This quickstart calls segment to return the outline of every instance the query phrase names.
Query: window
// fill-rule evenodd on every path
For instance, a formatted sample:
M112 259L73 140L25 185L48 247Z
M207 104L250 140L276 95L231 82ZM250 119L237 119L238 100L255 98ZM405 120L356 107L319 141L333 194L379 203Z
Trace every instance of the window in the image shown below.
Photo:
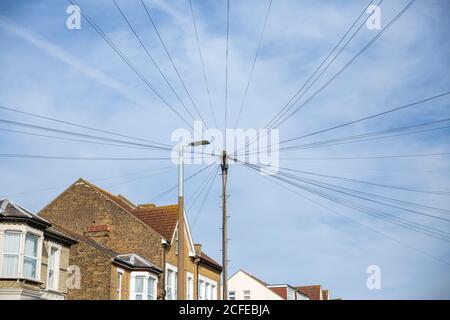
M217 300L217 290L215 285L211 285L211 300Z
M198 289L199 295L198 300L202 300L206 299L203 297L205 296L204 293L204 281L200 280L199 279Z
M166 299L169 300L176 300L177 298L177 268L170 265L166 265Z
M147 300L156 300L156 282L154 278L150 277L147 280Z
M47 284L47 288L51 290L58 290L59 269L60 249L57 247L50 245L49 247L48 268Z
M121 269L117 269L117 287L116 296L116 300L121 300L122 287L123 277L123 270Z
M295 290L289 287L287 287L287 300L296 300L295 297Z
M211 290L210 285L209 283L205 283L205 300L211 300Z
M3 277L24 278L35 280L40 280L41 261L42 249L42 240L43 236L41 231L32 229L25 225L17 226L17 230L9 230L4 228L8 225L0 225L0 235L2 239L0 249L0 273ZM29 230L34 232L26 232Z
M187 277L186 275L187 281L187 300L193 300L194 298L194 289L193 276L191 273L187 273Z
M199 295L198 299L201 300L216 300L217 298L217 282L214 281L201 275L199 275L199 286L198 284Z
M175 232L175 253L178 254L179 246L178 230L178 228Z
M250 300L251 298L251 291L249 290L244 290L244 300Z
M136 276L135 279L135 300L143 300L144 286L144 280L145 280L144 276Z
M37 270L37 255L38 241L38 237L35 235L27 233L25 241L24 260L24 267L23 272L25 277L30 278L36 278Z
M236 298L235 291L230 291L229 290L228 295L229 300L236 300Z
M131 272L131 294L130 299L135 300L156 300L157 296L157 277L148 272Z
M20 247L21 233L12 231L5 231L4 241L3 258L2 275L7 276L19 276L19 267Z

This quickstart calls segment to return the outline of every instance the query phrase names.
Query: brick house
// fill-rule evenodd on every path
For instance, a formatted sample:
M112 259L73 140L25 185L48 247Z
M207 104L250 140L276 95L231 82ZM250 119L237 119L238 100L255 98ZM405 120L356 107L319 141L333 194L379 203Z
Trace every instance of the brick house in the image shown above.
M58 300L66 298L69 268L69 253L70 247L76 244L76 240L53 226L46 220L36 215L17 204L3 198L0 202L0 299L47 299Z
M268 285L267 287L282 297L286 300L309 300L309 297L294 287L288 284L277 284L275 285Z
M171 215L176 206L158 207L151 205L136 205L121 195L116 196L80 178L42 210L40 215L69 233L80 242L71 249L71 262L80 266L82 276L81 283L81 290L69 290L69 299L170 299L176 296L176 244L176 233L177 219ZM187 226L186 256L188 261L185 263L188 294L186 298L193 299L198 297L194 285L200 284L200 279L210 280L209 284L219 287L221 267L200 251L200 246L195 247L192 242L192 237Z
M194 244L188 221L185 214L185 255L184 267L186 273L185 277L186 281L185 286L186 300L215 300L220 299L220 280L222 268L221 265L204 253L200 244ZM177 298L177 284L178 260L177 256L178 252L178 205L156 206L152 204L138 206L132 213L138 218L161 234L167 242L165 246L164 256L166 275L166 299L173 300Z
M296 286L296 289L306 295L311 299L309 300L330 300L330 295L329 290L323 290L320 285L311 285L309 286Z

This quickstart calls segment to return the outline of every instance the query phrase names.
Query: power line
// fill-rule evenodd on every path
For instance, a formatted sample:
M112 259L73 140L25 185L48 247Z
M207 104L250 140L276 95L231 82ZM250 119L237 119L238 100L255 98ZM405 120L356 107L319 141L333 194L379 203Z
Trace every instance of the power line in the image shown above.
M237 128L240 118L242 111L244 108L248 92L253 76L254 71L256 64L262 45L264 35L268 20L272 4L272 0L269 0L269 3L267 8L264 22L263 26L258 43L257 49L254 57L249 76L244 92L241 104L239 110L237 118L235 124L235 129Z
M186 93L195 109L197 114L200 118L203 123L205 124L206 128L208 128L206 123L203 118L186 85L182 77L181 76L179 71L175 64L159 31L148 9L143 0L141 0L142 5L144 8L148 18L152 25L165 51L169 59L171 64L179 79Z
M228 59L229 51L228 53L229 47L229 28L230 6L230 2L231 1L227 0L227 6L226 10L227 14L226 23L226 42L225 63L225 98L224 119L224 150L226 149L227 137L226 131L227 127L227 119L228 97Z
M203 73L203 77L210 107L213 119L214 122L216 127L218 127L216 118L212 101L209 87L206 73L206 69L200 44L199 36L198 31L196 20L192 3L192 0L189 0L189 5L191 13L195 34L198 51L200 60L202 67Z
M146 142L163 146L170 147L170 145L162 143L155 142L150 140L134 137L111 131L99 129L79 124L46 116L39 115L34 113L27 112L14 108L10 107L0 106L0 109L7 110L9 111L26 115L33 117L51 121L59 123L77 127L94 131L102 133L106 133L112 135L118 136L123 138L127 138L140 141Z
M173 160L169 157L140 157L142 158L136 157L89 157L67 156L53 156L41 155L19 154L13 154L1 153L0 158L17 158L32 159L67 160L81 160L104 161L141 161L164 160Z
M428 190L416 189L408 187L391 185L376 183L368 181L358 179L354 179L340 176L328 175L322 174L315 172L310 172L299 170L287 168L281 168L284 170L292 171L301 173L309 175L313 175L323 177L342 180L350 182L370 185L383 188L395 189L403 191L406 191L418 193L423 193L437 195L446 195L446 196L450 195L450 191L432 191ZM444 211L449 211L448 209Z
M449 242L449 239L446 237L442 237L441 233L448 234L441 230L415 222L394 216L390 215L392 214L381 213L372 209L362 206L362 205L352 201L336 197L330 196L323 192L304 186L303 186L279 176L279 175L272 176L272 177L299 188L310 191L312 193L317 194L330 200L359 211L403 227L429 236L444 241ZM260 170L257 166L245 164L248 167L256 171Z
M283 188L288 190L297 195L308 200L308 201L312 202L321 207L326 209L331 212L335 214L353 222L371 231L381 235L389 239L390 240L409 248L413 250L429 257L440 262L450 265L450 263L440 258L434 256L407 243L397 239L385 233L373 228L366 225L356 220L338 212L326 206L319 203L304 195L297 192L297 191L290 188L274 180L270 180L270 176L261 176ZM330 201L330 199L326 199Z
M91 181L98 182L118 178L126 177L147 173L158 171L158 173L163 170L173 168L173 166L166 166L159 168L155 169L136 172L129 173L125 174L117 175L106 177L95 179ZM60 185L58 186L57 186L45 188L34 190L24 191L15 193L7 194L0 196L0 198L4 198L22 195L36 193L54 190L57 189L64 187L67 187L67 185Z
M437 156L445 156L450 155L450 152L444 152L440 153L419 154L399 155L393 155L377 156L355 157L313 157L309 158L305 157L284 157L280 159L287 160L354 160L377 159L383 159L406 158L426 157Z
M177 98L177 99L192 119L192 120L196 120L195 119L192 114L186 106L169 81L164 73L158 65L151 54L148 49L140 38L136 31L133 27L124 13L121 9L117 2L114 0L112 0L116 6L120 14L123 18L130 29L140 44L155 67L166 83L172 92Z
M292 102L303 90L307 85L315 76L323 66L338 48L364 14L365 14L370 5L372 4L373 0L370 0L368 4L345 33L339 40L330 52L325 58L304 83L300 88L280 110L266 125L265 127L270 127L272 123L277 120L280 116L287 109ZM324 70L326 70L335 60L342 52L350 42L356 35L360 31L361 27L360 26L349 39L342 47L339 52L335 55L334 59L328 64ZM323 73L323 72L314 80L317 81ZM364 22L360 25L365 25L364 24L370 16L370 14ZM382 2L383 0L378 3L378 7ZM373 13L374 9L371 14Z
M122 60L140 79L160 101L179 117L189 128L193 129L192 125L171 105L161 95L145 77L134 67L126 56L122 52L112 41L101 29L89 16L86 12L80 9L80 13L88 22L91 26L102 38L119 56ZM73 5L76 4L71 0L67 1Z
M98 136L87 134L70 131L64 130L48 127L40 126L27 123L9 120L0 118L0 122L11 125L25 127L40 130L48 131L57 133L62 134L75 136L97 140L105 141L110 142L133 146L142 147L153 149L164 150L172 150L172 148L153 145L122 140Z
M304 102L301 104L294 110L283 119L276 122L275 126L279 126L285 122L294 115L302 108L307 104L318 94L330 84L344 71L360 56L374 43L383 35L385 31L389 29L412 5L416 0L412 0L382 29L368 44L367 44L346 64L337 72L324 84L316 91ZM294 106L299 100L297 98L293 105Z
M203 198L196 215L194 217L192 221L192 227L194 227L195 226L198 219L201 215L203 211L204 206L216 179L218 175L219 168L218 166L216 172L213 177L213 178L210 183L206 192L204 198Z
M265 126L265 128L272 127L271 123L285 110L300 93L312 79L321 68L337 49L360 19L366 12L367 8L369 7L373 0L370 0L369 4L365 8L353 23L348 29L345 34L341 37L334 47L320 64L314 71L302 86L279 111ZM237 152L239 152L243 149L245 149L256 140L251 141L253 142L248 142L242 149ZM341 53L343 49L335 56L337 56ZM347 45L350 41L348 41L343 48ZM360 30L358 29L354 35ZM258 139L259 133L256 139Z
M443 119L422 123L406 126L392 128L379 131L374 131L360 134L325 140L299 145L290 146L278 149L281 151L290 151L302 149L306 149L327 146L331 146L350 143L367 141L379 139L389 138L393 137L432 131L440 129L445 129L449 127L448 125L444 126L425 129L417 130L410 130L413 129L432 126L450 121L450 118ZM396 132L402 132L404 133L399 133ZM397 134L391 134L393 133L397 133Z
M175 184L175 185L171 187L165 191L159 194L150 200L149 203L153 203L156 201L161 199L171 192L178 188L178 184ZM203 172L218 162L218 160L201 169L183 180L186 182Z
M378 113L355 120L338 125L325 129L313 132L308 134L293 138L280 142L282 144L290 142L308 137L337 129L358 123L364 121L385 115L391 113L408 108L417 106L420 104L449 95L450 91L447 91L442 93L426 98L404 105L400 106Z
M324 129L319 130L293 138L288 139L280 142L280 145L302 139L323 133L338 129L345 127L368 120L376 118L385 115L398 111L413 107L416 107L423 103L427 102L449 95L450 91L447 91L442 93L438 94L416 101L403 105L389 109L384 111L347 122ZM249 153L258 149L249 149L246 154L251 154ZM273 146L275 144L272 144L267 147Z

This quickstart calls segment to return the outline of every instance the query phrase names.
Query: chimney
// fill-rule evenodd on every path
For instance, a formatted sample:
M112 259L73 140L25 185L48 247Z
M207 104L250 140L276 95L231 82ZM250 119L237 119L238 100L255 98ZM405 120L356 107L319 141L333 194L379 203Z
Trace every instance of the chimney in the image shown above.
M196 254L199 256L201 255L202 249L202 245L200 244L194 244Z

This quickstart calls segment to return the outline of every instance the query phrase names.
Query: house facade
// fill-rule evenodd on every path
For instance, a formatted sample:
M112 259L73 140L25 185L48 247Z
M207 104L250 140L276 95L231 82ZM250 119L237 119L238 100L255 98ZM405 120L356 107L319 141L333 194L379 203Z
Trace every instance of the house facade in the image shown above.
M243 270L239 270L233 275L228 279L228 299L231 300L285 300L282 296L273 290L269 289L269 284L263 281L247 272Z
M59 300L66 299L68 291L69 259L70 247L76 244L76 240L54 227L46 220L36 215L10 200L4 199L0 201L0 299L10 299L19 300L40 299Z
M309 297L296 289L296 288L288 284L278 284L276 285L268 285L269 290L270 289L282 297L286 300L309 300Z
M307 286L296 286L297 290L310 298L310 300L330 300L330 294L329 290L322 289L321 285L311 285Z
M220 280L222 268L220 264L203 252L201 244L194 244L192 235L186 215L184 217L185 221L184 262L185 281L184 288L186 295L185 300L216 300L220 299ZM152 204L138 206L133 212L135 216L160 233L166 241L164 248L164 256L166 275L166 299L171 300L177 299L178 250L181 250L178 246L178 205L156 206Z
M40 216L50 221L72 235L79 242L71 250L71 262L80 266L80 289L69 290L68 299L103 299L136 300L177 299L177 253L178 249L177 232L177 206L156 207L155 205L136 205L121 195L114 195L80 178L42 210ZM188 223L186 223L185 260L186 299L217 299L220 280L221 266L201 252L201 246L194 246Z

